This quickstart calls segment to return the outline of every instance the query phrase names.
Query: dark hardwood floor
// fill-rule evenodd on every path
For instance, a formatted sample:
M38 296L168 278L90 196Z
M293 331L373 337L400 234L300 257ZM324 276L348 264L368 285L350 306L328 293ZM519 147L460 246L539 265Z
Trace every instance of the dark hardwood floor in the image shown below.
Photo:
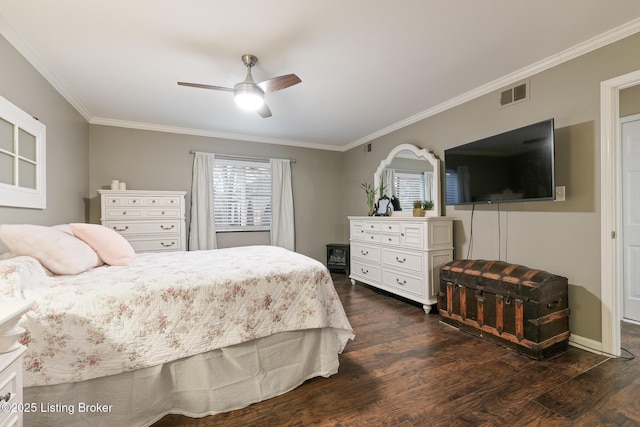
M640 358L630 360L609 358L571 347L565 352L548 360L536 361L443 324L437 314L426 315L420 307L377 292L359 284L353 287L344 274L334 274L334 281L356 335L341 355L339 373L329 378L315 378L286 394L236 411L198 419L168 414L153 427L180 426L513 426L640 426ZM623 323L623 347L636 354L640 354L640 326Z

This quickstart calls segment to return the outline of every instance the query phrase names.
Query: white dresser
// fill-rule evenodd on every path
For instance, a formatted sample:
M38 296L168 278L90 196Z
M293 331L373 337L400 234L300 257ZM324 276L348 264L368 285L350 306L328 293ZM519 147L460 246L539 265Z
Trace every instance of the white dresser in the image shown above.
M350 247L351 260L350 277L353 284L358 281L423 304L424 311L428 313L437 302L439 286L439 267L453 260L453 244L452 219L445 217L406 217L394 216L386 217L350 216Z
M101 223L119 233L129 241L136 252L175 251L186 251L185 198L186 192L182 191L97 190L101 197Z

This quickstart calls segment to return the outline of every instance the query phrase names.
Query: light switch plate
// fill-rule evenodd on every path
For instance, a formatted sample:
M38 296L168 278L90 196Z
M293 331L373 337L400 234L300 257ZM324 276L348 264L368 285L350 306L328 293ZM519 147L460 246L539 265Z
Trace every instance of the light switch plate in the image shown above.
M565 201L566 199L565 186L556 186L555 189L555 201Z

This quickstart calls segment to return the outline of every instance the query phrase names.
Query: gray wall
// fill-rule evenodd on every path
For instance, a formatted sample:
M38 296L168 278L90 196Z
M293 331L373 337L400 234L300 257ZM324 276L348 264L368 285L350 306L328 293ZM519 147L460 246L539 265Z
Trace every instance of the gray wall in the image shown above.
M293 190L295 216L296 250L320 261L326 262L326 243L342 242L344 222L340 205L342 185L342 153L338 152L204 137L94 125L90 127L90 154L91 222L99 223L100 210L97 190L108 187L113 179L125 181L128 189L179 190L187 191L187 220L189 213L193 155L189 154L190 150L259 157L288 158L296 161L292 166ZM269 233L252 232L248 233L218 233L218 247L224 247L254 244L269 244Z
M474 214L472 251L469 258L499 259L542 269L567 277L569 282L570 327L574 335L601 342L600 271L600 142L599 138L600 96L600 81L640 69L640 35L635 35L530 77L530 100L503 108L499 108L499 90L384 136L372 142L372 151L367 153L361 146L345 152L343 178L345 190L343 200L345 223L347 215L366 214L364 195L357 185L363 180L371 180L378 164L399 143L413 143L423 148L430 148L443 160L444 149L549 118L555 118L556 134L556 184L566 186L567 201L504 204L497 206L477 206ZM471 228L471 207L447 207L446 214L455 219L455 258L467 258Z
M0 35L0 95L39 120L46 125L47 206L45 210L7 207L0 206L0 223L25 223L47 225L71 222L83 222L87 217L86 201L89 187L89 165L88 161L89 145L89 125L84 119L35 69L35 68ZM0 244L0 252L7 249Z

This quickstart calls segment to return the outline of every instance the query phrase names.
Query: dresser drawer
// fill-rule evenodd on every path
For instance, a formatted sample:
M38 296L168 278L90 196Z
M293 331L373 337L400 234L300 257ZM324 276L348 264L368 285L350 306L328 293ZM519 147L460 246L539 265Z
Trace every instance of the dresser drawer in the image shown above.
M168 207L173 206L177 207L180 206L180 197L145 197L141 199L144 206L159 206Z
M360 240L364 240L365 233L364 226L364 222L362 221L352 221L350 225L350 237L351 239Z
M354 260L351 264L351 274L357 278L362 278L365 283L369 283L369 281L375 282L379 282L380 278L380 270L379 266L370 265L362 263Z
M400 232L400 223L392 222L385 222L380 224L380 231L384 233L395 233L399 234Z
M151 218L163 217L172 218L180 218L180 210L173 208L148 208L147 211L147 216Z
M172 238L168 238L162 239L155 238L151 239L130 239L129 242L135 251L136 252L147 252L170 251L175 251L184 250L180 246L180 239L176 237L177 238Z
M416 277L399 273L385 269L383 271L383 284L413 295L423 298L426 296L426 282L424 277Z
M363 244L357 243L351 243L351 256L358 259L376 263L380 262L380 246L368 246Z
M9 394L11 396L8 402L3 399L1 403L13 403L15 404L21 393L21 387L20 378L18 377L18 373L22 368L21 362L22 358L14 362L0 374L0 397L3 397Z
M382 244L395 245L399 245L400 243L400 235L398 234L381 234L380 237L380 241Z
M139 218L144 216L144 210L135 208L121 207L123 208L106 208L106 219L118 219L135 218Z
M10 396L8 401L3 399L2 403L11 405L15 411L4 411L0 410L0 426L4 427L13 426L22 426L22 410L18 407L23 403L22 378L22 357L26 348L22 347L17 350L6 353L0 353L0 397Z
M418 253L405 251L398 251L387 249L383 252L382 261L385 266L397 269L409 270L421 274L424 272L423 257L422 253Z
M148 222L140 221L116 221L118 222L108 221L104 222L103 225L123 235L138 234L174 234L180 232L180 220L175 220L173 221L152 221Z
M381 228L381 226L380 222L365 221L364 224L363 228L367 231L375 232L379 232Z

